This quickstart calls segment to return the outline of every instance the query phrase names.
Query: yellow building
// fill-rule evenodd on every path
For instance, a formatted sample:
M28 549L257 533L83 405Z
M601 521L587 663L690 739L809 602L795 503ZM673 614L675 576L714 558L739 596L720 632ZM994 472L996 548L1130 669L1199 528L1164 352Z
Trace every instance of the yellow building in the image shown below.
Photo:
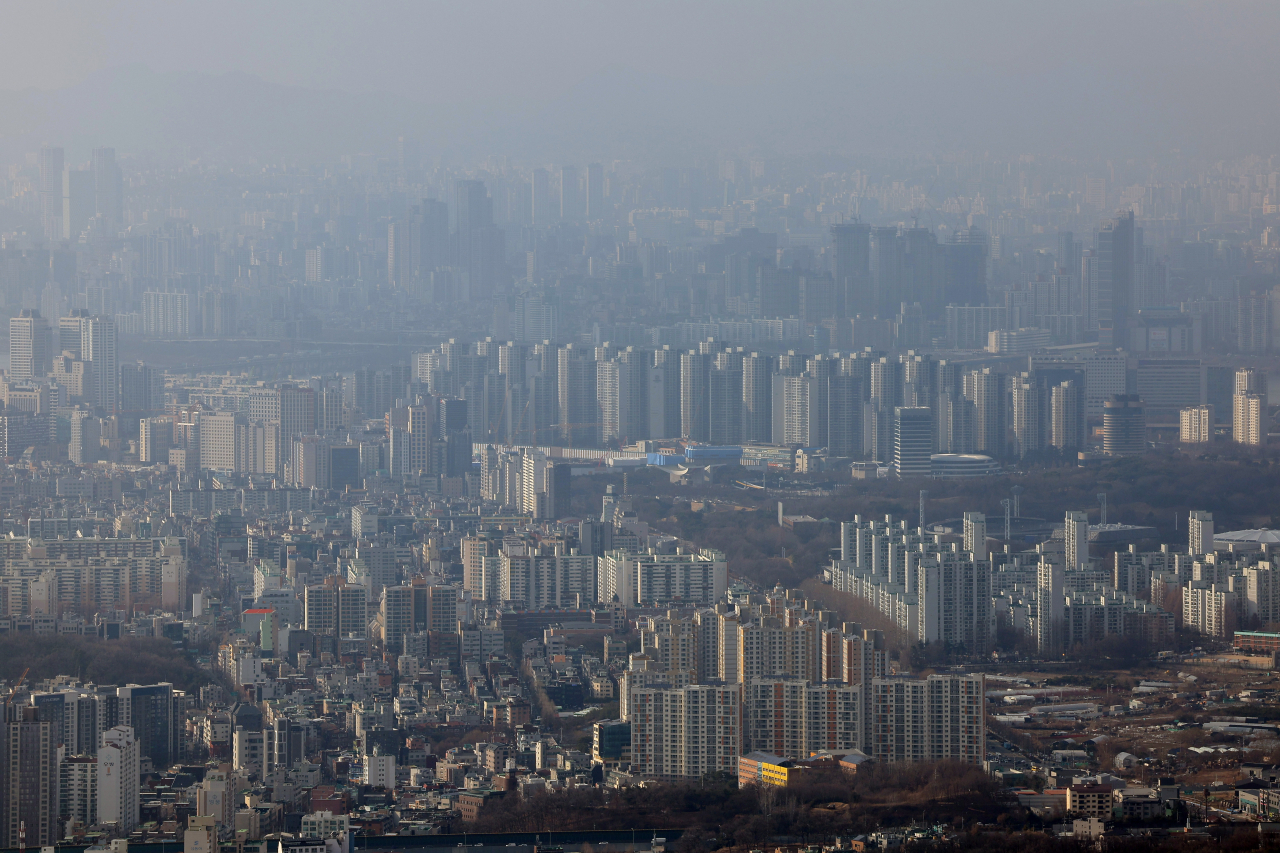
M796 781L805 768L799 766L792 760L768 753L756 751L739 757L738 770L738 779L740 788L750 785L770 785L780 787L787 787Z

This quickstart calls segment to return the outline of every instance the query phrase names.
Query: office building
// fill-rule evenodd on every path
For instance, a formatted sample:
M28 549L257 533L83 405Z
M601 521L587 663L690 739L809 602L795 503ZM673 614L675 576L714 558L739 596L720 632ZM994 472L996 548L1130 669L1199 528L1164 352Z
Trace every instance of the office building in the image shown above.
M62 148L46 144L42 146L39 152L39 198L41 221L46 241L55 242L63 239L63 190L64 152Z
M1131 321L1137 317L1137 307L1133 302L1133 287L1136 237L1133 212L1129 211L1104 224L1095 235L1094 262L1091 270L1092 278L1090 284L1091 304L1096 306L1096 332L1100 348L1105 349L1126 349L1129 345L1128 331Z
M1142 398L1138 395L1113 395L1105 402L1103 414L1103 452L1108 455L1131 455L1143 453L1147 450L1145 409Z
M931 458L933 446L933 422L931 409L924 407L897 407L894 411L894 433L893 460L894 472L899 478L929 476L931 472Z
M140 759L149 759L154 767L168 768L178 757L181 740L180 733L175 730L174 692L172 683L160 683L152 685L128 685L115 689L119 705L118 723L131 729L136 742Z

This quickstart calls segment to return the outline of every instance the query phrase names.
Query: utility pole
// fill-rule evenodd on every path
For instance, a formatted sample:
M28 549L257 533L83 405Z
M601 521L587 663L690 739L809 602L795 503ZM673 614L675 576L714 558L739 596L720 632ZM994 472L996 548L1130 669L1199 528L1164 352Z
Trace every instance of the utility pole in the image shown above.
M1011 537L1011 515L1012 501L1007 498L1001 500L1000 503L1004 510L1004 519L1005 523L1004 530L1004 539L1008 541Z
M1100 493L1097 495L1101 508L1101 512L1100 525L1106 525L1107 521L1107 493Z

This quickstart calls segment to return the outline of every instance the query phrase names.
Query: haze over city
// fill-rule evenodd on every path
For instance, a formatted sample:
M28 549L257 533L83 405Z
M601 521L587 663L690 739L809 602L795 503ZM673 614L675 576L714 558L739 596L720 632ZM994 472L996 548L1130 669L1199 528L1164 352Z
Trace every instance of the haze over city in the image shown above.
M1280 850L1280 603L1277 373L1280 342L1280 13L1274 3L300 3L138 2L8 4L0 72L0 626L0 849L81 853L424 853L467 846L495 853L883 853L900 850Z

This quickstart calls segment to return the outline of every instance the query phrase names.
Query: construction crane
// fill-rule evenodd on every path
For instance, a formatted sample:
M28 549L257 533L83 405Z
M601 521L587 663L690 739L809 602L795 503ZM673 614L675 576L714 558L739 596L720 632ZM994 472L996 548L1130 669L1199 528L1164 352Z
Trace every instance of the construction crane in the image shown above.
M21 686L25 681L30 669L28 666L24 671L11 690L5 701L5 707L8 708L11 704Z

